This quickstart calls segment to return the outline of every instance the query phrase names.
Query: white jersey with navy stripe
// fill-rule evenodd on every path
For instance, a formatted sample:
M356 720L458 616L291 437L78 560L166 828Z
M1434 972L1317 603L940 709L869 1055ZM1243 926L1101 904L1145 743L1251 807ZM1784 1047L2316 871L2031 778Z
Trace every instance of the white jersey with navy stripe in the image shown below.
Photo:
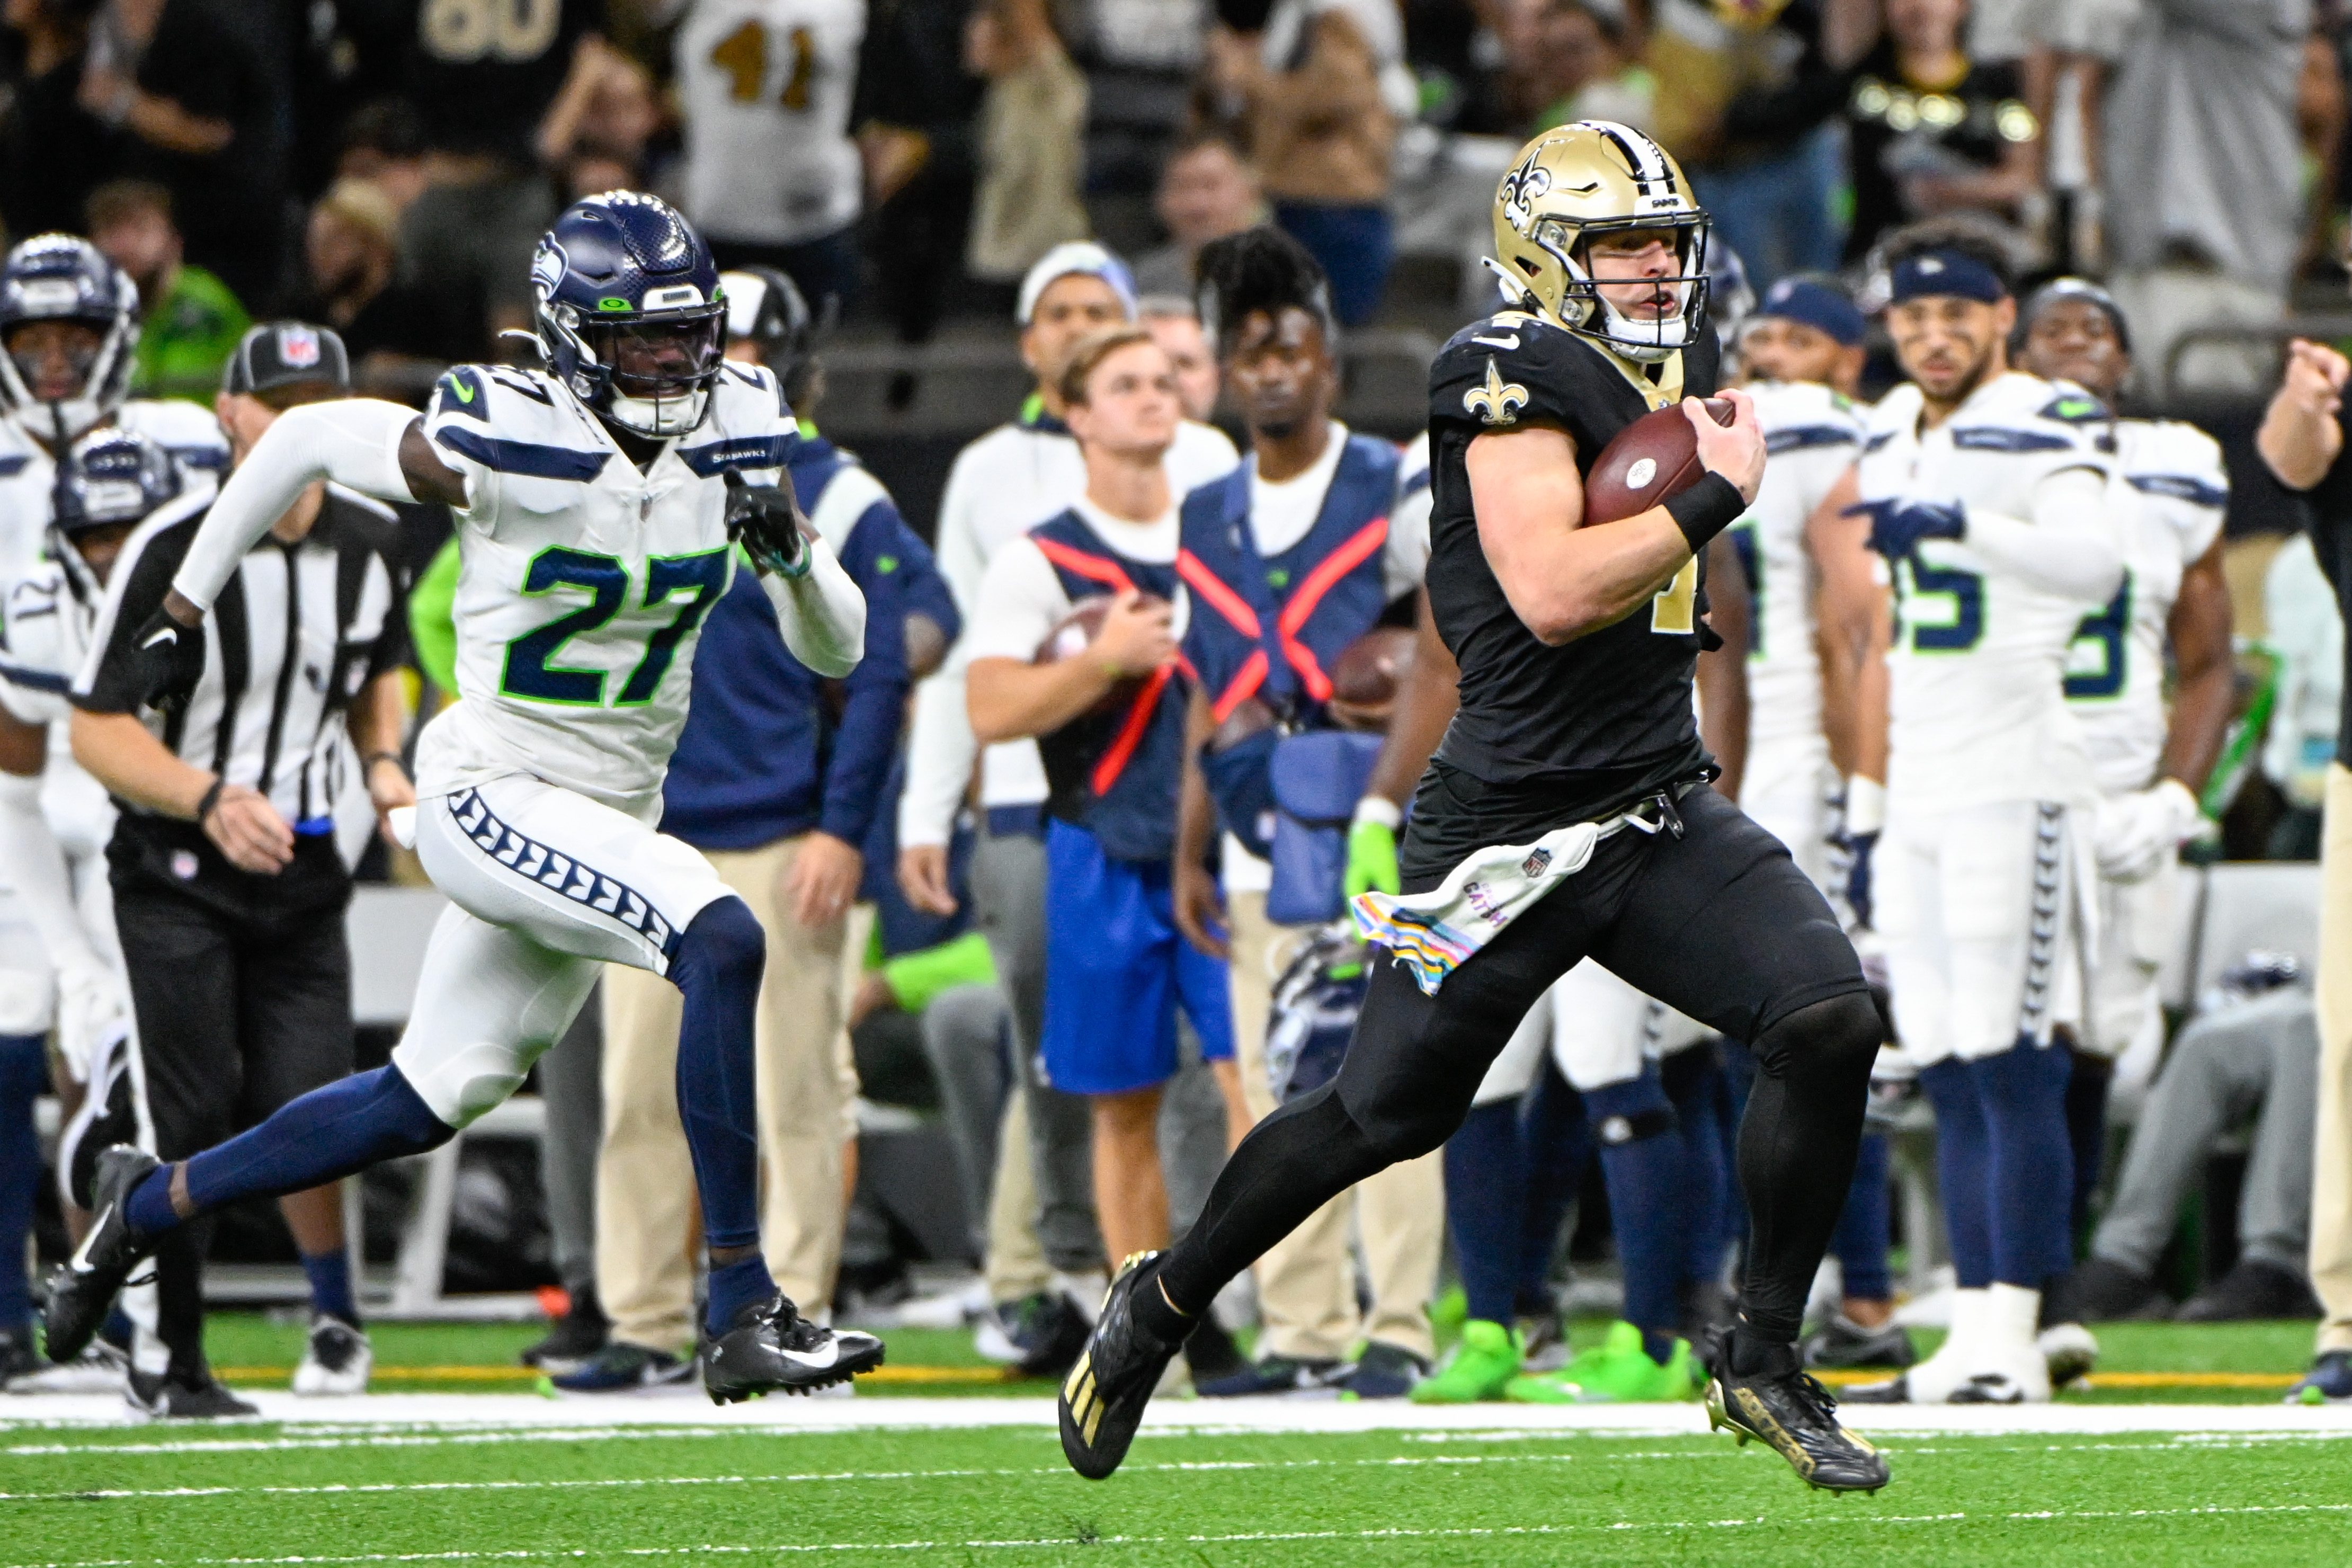
M1748 579L1752 603L1748 668L1750 750L1781 744L1822 748L1821 670L1814 633L1817 574L1805 539L1808 520L1854 460L1862 441L1862 412L1845 396L1819 384L1769 382L1749 386L1769 455L1757 500L1731 531Z
M457 513L461 569L454 604L459 701L427 729L418 751L419 793L441 795L513 773L531 775L632 813L657 796L688 708L691 665L704 615L729 586L736 560L726 531L724 474L735 470L750 483L773 483L800 435L769 371L728 363L712 390L709 417L640 471L584 405L551 374L494 366L457 366L436 387L425 426L437 453L466 478L468 504Z
M2090 802L2096 794L2087 749L2062 690L2065 654L2083 616L2098 607L2032 584L1961 541L1930 538L1891 569L1896 613L1890 652L1889 813L1927 813L2003 801ZM2032 521L2042 481L2071 469L2086 469L2104 480L2113 467L2100 445L2109 424L2102 406L2076 388L2009 372L1982 384L1941 423L1922 432L1923 398L1916 384L1900 385L1870 412L1858 475L1861 500L1958 501L1969 510ZM2112 535L2111 521L2094 507L2090 516L2050 524Z
M56 464L51 453L13 419L0 418L0 582L14 582L47 554L46 531L52 512ZM150 437L169 451L180 464L186 488L208 492L216 487L228 464L228 448L217 421L207 408L186 401L135 399L123 404L109 425Z
M2127 571L2115 599L2101 612L2082 621L2068 654L2064 689L2084 735L2102 792L2140 790L2153 782L2167 734L2168 718L2163 689L2168 620L2187 568L2206 553L2221 531L2229 484L2218 442L2196 426L2172 421L2127 419L2116 422L2116 472L2108 489L2120 521Z
M70 683L87 658L98 616L99 596L92 584L70 577L63 562L46 560L5 584L0 605L0 705L23 724L47 727L48 739L40 800L43 816L70 859L79 862L100 855L113 828L115 812L104 788L72 758L68 731Z

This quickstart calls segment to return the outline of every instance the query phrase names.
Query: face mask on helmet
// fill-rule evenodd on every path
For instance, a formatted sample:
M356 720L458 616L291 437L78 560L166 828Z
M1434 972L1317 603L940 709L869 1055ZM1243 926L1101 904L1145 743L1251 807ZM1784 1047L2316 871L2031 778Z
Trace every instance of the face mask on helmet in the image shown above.
M614 423L641 436L664 438L687 433L700 425L722 356L724 324L722 310L715 306L688 313L618 321L580 320L572 328L581 346L583 362L601 372L609 392L601 411Z
M136 289L87 242L59 234L25 240L0 265L0 405L29 433L54 447L72 440L110 419L126 395L138 333Z
M1707 222L1702 216L1671 221L1584 226L1580 232L1553 218L1538 222L1533 238L1558 259L1569 279L1562 297L1562 316L1572 328L1606 341L1614 351L1637 361L1658 361L1695 342L1708 294L1706 268ZM1655 271L1648 259L1632 275L1596 278L1593 261L1596 247L1604 254L1630 258L1664 253L1664 269Z
M116 538L183 494L184 478L175 461L162 447L134 434L108 430L85 437L59 462L53 488L50 528L57 542L68 547L53 551L80 587L98 586L82 558L83 542L92 535L112 530Z

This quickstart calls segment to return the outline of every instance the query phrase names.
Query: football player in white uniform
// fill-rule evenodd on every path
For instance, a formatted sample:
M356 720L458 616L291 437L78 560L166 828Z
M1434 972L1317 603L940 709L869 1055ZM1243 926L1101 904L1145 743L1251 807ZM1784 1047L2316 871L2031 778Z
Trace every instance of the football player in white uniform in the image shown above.
M692 656L702 615L731 581L739 544L760 572L792 652L822 677L845 676L862 649L864 602L827 547L810 532L779 472L799 435L771 373L721 361L725 303L708 247L678 215L653 196L618 191L580 201L557 219L532 263L544 372L460 365L442 379L427 414L365 399L302 405L283 414L236 471L187 552L163 611L119 639L102 616L93 665L124 658L158 708L192 689L207 657L202 617L236 564L306 485L325 479L381 499L442 500L458 513L464 562L456 598L459 701L429 725L419 744L414 844L427 872L452 900L433 933L409 1024L389 1066L301 1096L247 1133L168 1167L125 1145L99 1156L91 1235L52 1279L48 1329L57 1354L78 1352L135 1263L172 1227L231 1200L311 1188L388 1158L430 1150L510 1094L582 1006L604 960L662 973L684 994L677 1090L697 1173L710 1257L703 1381L716 1402L835 1384L881 1363L880 1341L810 1322L775 1288L759 1250L753 1032L766 937L699 854L656 830L665 769L687 710Z
M0 265L0 584L15 583L39 566L45 555L58 452L93 428L111 424L149 436L179 459L188 489L209 492L227 463L226 442L210 412L190 402L125 399L140 331L138 289L87 240L52 233L29 238L13 247ZM0 1036L44 1034L53 1023L58 986L70 977L58 973L56 956L45 954L25 907L0 869Z
M105 789L73 760L68 738L68 686L84 660L109 574L132 529L152 515L162 527L207 504L210 486L189 493L176 462L153 441L126 431L100 430L70 447L48 498L48 557L0 587L0 865L54 973L58 1061L72 1080L58 1158L63 1193L86 1177L93 1129L118 1129L147 1146L152 1141L105 858L115 814ZM40 1162L30 1124L31 1099L46 1079L41 1037L0 1037L0 1078L24 1091L22 1129L0 1128L0 1173L22 1158L23 1181L0 1184L0 1383L43 1392L120 1383L119 1352L105 1346L86 1368L39 1368L22 1314L6 1310L24 1291L20 1261ZM131 1303L132 1317L152 1331L154 1315L151 1290ZM139 1362L160 1358L166 1353L150 1334L137 1346Z
M2071 1260L2066 1199L2072 1163L2063 1113L2070 1055L2053 1044L2064 966L2077 960L2080 878L2098 796L2089 753L2061 688L2064 658L2078 623L2116 594L2125 564L2106 493L2105 411L2079 391L2007 369L2006 340L2016 321L2005 258L1994 245L1929 224L1890 240L1889 331L1908 380L1871 412L1864 455L1826 503L1844 514L1843 552L1823 552L1843 634L1864 625L1870 656L1861 668L1848 830L1856 842L1855 904L1885 939L1898 1037L1937 1111L1942 1192L1958 1282L1950 1336L1937 1353L1879 1392L1918 1401L2047 1399L2049 1379L2035 1342L2041 1288Z
M2205 826L2199 796L2220 752L2234 699L2231 613L2220 542L2230 483L2217 442L2197 427L2176 421L2126 418L2114 422L2116 473L2109 491L2121 515L2128 569L2114 601L2080 625L2068 662L2064 689L2084 730L2103 797L2095 843L2098 865L2098 942L2087 969L2069 1106L2074 1153L2074 1215L2079 1227L2100 1169L2108 1085L2122 1057L2153 1069L2164 1030L2157 979L2175 894L2178 847ZM2022 310L2020 363L2033 374L2072 381L2103 400L2113 400L2131 369L2128 327L2115 300L2095 283L2063 278L2040 288ZM2070 1318L2080 1306L2071 1287L2060 1310Z

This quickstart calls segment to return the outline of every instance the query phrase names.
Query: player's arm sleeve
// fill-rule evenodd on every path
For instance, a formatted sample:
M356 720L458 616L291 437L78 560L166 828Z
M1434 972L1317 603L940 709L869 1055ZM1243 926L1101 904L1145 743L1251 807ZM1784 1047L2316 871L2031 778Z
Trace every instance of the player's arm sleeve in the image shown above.
M864 594L866 606L863 658L845 683L845 700L824 773L819 829L853 845L863 844L873 821L891 764L909 684L906 668L905 597L898 575L904 565L894 553L904 525L894 504L881 500L866 509L846 540L843 555L845 567Z
M1988 559L2044 591L2095 604L2106 602L2119 586L2125 563L2105 498L2105 476L2089 468L2070 468L2045 477L2034 489L2031 521L1970 508L1967 528L1967 544Z
M454 601L461 566L461 551L456 537L447 541L415 583L407 599L407 616L410 637L419 668L439 690L453 698L457 693L457 636L454 622Z
M76 709L102 713L136 713L146 694L135 656L135 640L140 628L161 606L183 563L185 530L134 531L110 574L84 664L72 683L71 700Z
M41 778L0 772L0 880L15 889L49 959L59 967L101 967L102 962L81 922L74 901L67 860L40 806Z
M777 615L784 643L795 658L824 679L844 679L859 665L865 644L866 608L865 597L832 550L822 539L809 538L805 546L811 556L810 570L795 578L772 574L762 575L761 585Z
M956 658L967 668L971 661L982 658L1032 659L1060 617L1068 613L1072 605L1051 564L1034 542L1024 538L1009 542L991 562Z
M348 399L297 406L281 415L231 474L190 546L173 587L201 610L207 610L243 559L309 485L322 479L383 500L415 500L398 458L402 437L419 416L404 405L372 399Z
M947 846L980 750L970 725L964 688L962 635L966 635L985 566L971 519L971 497L974 482L969 447L951 470L938 518L936 568L964 624L951 636L952 648L944 666L918 687L908 749L907 777L898 807L898 839L902 847Z

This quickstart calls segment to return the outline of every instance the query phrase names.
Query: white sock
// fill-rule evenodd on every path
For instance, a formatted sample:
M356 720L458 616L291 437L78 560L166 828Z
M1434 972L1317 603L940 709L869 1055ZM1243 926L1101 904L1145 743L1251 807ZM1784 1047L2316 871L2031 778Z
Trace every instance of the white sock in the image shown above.
M1914 1404L1943 1404L1978 1369L1973 1364L1982 1331L1988 1293L1983 1288L1955 1288L1952 1293L1949 1330L1944 1342L1927 1358L1909 1369L1904 1376Z
M1986 1292L1984 1337L1978 1349L1972 1372L1997 1373L2009 1378L2031 1402L2048 1402L2051 1393L2046 1364L2037 1343L2041 1292L2037 1289L1995 1282Z

